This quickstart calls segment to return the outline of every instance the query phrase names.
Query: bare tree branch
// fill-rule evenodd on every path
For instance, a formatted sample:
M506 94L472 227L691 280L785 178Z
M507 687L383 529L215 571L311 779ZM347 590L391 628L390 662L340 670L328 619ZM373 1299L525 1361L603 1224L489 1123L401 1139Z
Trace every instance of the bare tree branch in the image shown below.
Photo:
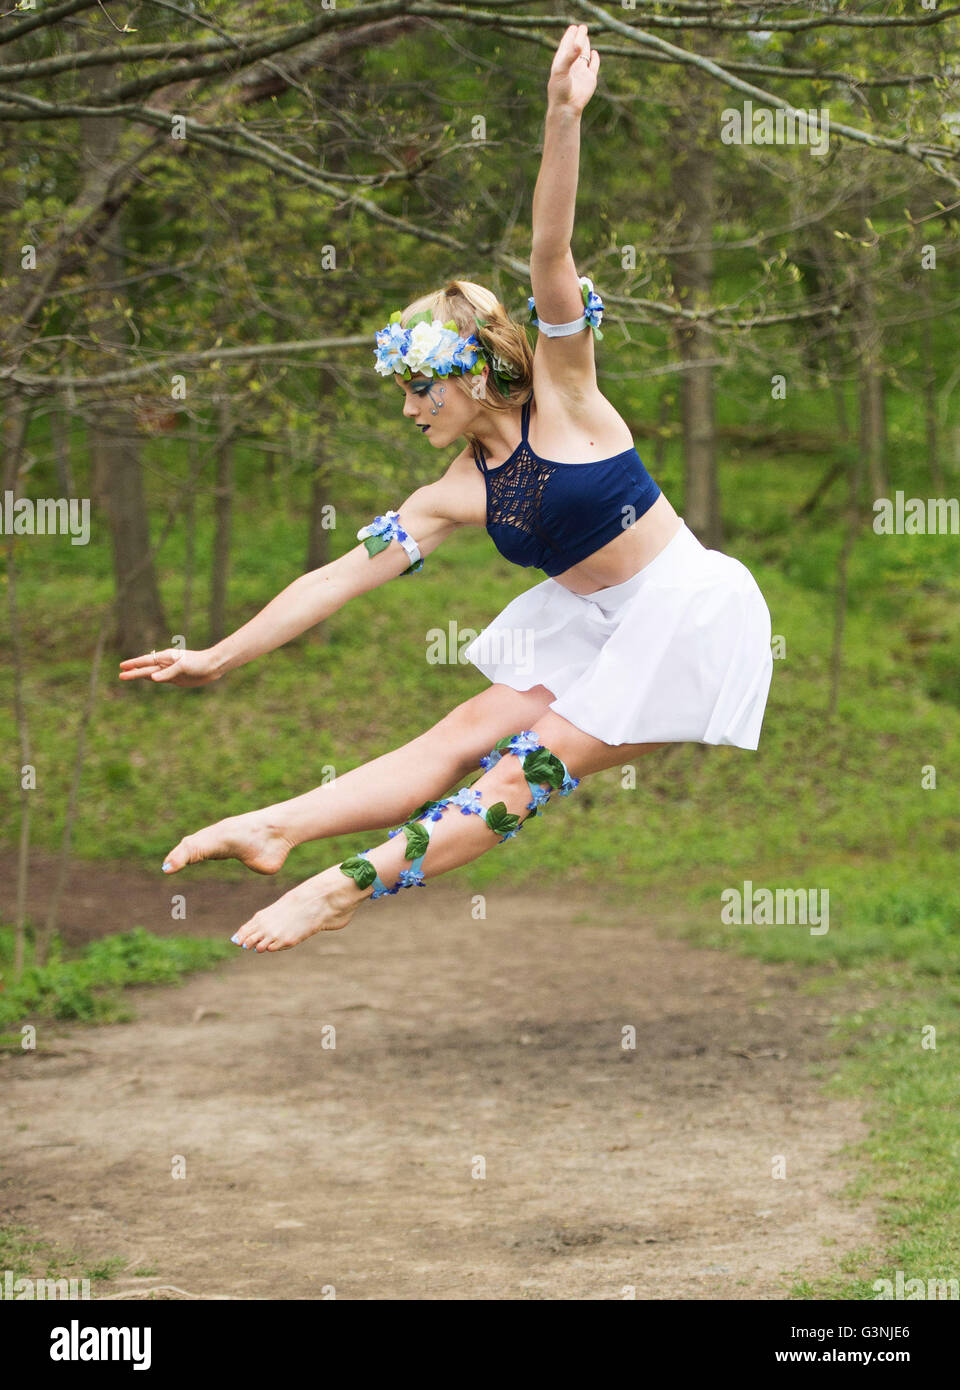
M63 4L46 7L37 10L32 17L6 27L0 34L0 45L11 42L37 29L52 26L59 20L98 6L101 0L67 0Z
M614 17L590 0L572 0L578 7L591 14L603 25L630 38L637 43L675 56L678 61L692 65L729 86L774 107L796 115L796 109L783 99L736 77L711 59L679 48L641 30L635 30ZM830 131L874 148L885 149L908 155L931 169L959 189L960 178L943 168L941 158L960 159L960 151L941 146L918 145L906 139L899 140L877 135L831 120Z

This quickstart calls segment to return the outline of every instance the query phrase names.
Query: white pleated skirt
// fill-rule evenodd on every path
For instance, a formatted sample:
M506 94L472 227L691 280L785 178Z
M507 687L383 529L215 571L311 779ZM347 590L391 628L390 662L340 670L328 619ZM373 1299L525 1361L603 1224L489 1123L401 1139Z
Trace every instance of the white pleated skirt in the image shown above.
M754 577L741 561L703 545L683 522L679 530L656 557L627 581L580 596L549 578L516 597L470 644L463 653L489 680L523 691L542 684L556 696L549 707L591 736L611 745L689 741L757 749L772 674L771 615Z

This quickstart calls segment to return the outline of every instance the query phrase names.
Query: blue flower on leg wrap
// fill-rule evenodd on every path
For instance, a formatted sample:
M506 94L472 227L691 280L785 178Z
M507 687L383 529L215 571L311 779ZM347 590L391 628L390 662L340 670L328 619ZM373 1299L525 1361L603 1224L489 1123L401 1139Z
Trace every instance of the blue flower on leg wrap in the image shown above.
M403 831L408 839L404 856L413 860L411 866L401 871L395 884L392 888L383 883L367 856L370 850L364 850L344 861L339 867L348 876L352 876L361 889L374 885L373 899L390 894L396 894L402 887L427 886L422 871L423 860L430 840L431 824L416 824L409 822L389 832L390 838Z
M463 815L473 813L482 814L481 799L481 792L473 787L464 786L456 793L454 797L450 798L448 804L458 805Z
M491 830L503 840L512 838L522 826L520 817L508 811L504 802L500 801L488 807L482 806L480 789L474 785L460 788L456 794L435 802L426 803L414 813L415 818L419 813L421 821L430 824L439 820L447 806L457 806L464 815L476 814L482 818Z
M511 753L521 758L521 764L533 798L526 808L535 814L539 813L539 807L548 801L554 789L558 789L561 796L568 796L579 784L579 779L573 777L562 760L541 744L537 735L531 730L500 739L490 754L479 760L485 769L495 766L504 753ZM551 789L546 791L541 785L545 781Z
M499 843L516 835L523 825L519 815L509 812L503 800L486 807L480 803L481 791L474 787L463 787L453 796L440 803L441 811L448 805L457 805L463 815L475 814L481 817L492 831L500 837Z

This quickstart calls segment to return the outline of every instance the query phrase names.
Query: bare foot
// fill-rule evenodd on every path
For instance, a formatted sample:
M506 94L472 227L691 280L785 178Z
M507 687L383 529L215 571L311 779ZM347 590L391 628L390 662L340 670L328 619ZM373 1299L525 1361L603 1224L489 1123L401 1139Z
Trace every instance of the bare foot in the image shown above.
M278 872L295 842L288 838L258 810L224 819L184 838L166 858L162 867L164 872L173 873L188 865L210 859L237 858L254 872L271 875Z
M354 881L342 873L339 867L335 865L292 889L267 908L256 913L230 940L246 949L255 949L260 952L289 949L319 931L343 929L349 923L356 909L369 894L361 892Z

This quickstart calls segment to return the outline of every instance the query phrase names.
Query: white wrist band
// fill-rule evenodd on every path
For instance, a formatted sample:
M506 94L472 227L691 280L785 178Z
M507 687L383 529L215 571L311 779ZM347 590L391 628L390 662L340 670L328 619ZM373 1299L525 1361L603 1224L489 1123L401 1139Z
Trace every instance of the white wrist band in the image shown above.
M580 318L566 323L557 325L547 323L540 318L537 322L538 330L551 337L567 336L581 330L587 323L585 312Z
M417 544L407 533L395 537L405 549L409 557L412 564L414 564L421 559L421 553Z

